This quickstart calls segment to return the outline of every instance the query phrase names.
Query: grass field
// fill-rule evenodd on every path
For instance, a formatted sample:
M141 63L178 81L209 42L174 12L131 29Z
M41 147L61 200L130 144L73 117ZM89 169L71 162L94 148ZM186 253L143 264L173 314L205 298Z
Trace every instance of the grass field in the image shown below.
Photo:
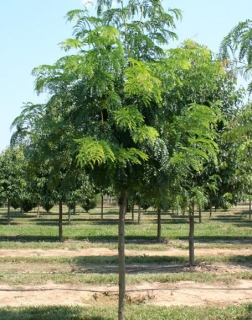
M41 213L38 219L35 211L21 215L18 211L11 212L11 225L7 225L6 208L0 208L0 295L10 289L18 294L25 286L33 287L39 292L38 286L51 284L75 286L91 285L95 287L117 285L117 207L105 208L104 220L100 220L100 209L96 208L89 213L83 213L79 207L77 213L71 216L71 221L69 225L66 207L65 210L63 231L64 243L58 242L57 209L55 206L51 213ZM156 242L156 214L152 211L143 212L140 226L136 221L132 221L131 212L126 215L126 249L128 253L126 259L127 285L159 283L165 285L180 283L184 281L202 284L213 284L220 283L231 286L241 280L252 281L252 222L248 220L248 206L243 205L232 209L227 212L223 211L213 212L211 219L208 212L203 212L203 223L199 224L196 216L195 234L196 268L188 268L188 221L186 216L169 213L162 214L162 242ZM143 301L132 301L126 305L126 319L232 319L245 320L252 319L252 287L251 292L251 299L230 304L226 303L207 306L185 306L182 301L180 306L160 306ZM79 319L117 319L116 303L108 304L104 296L104 303L100 300L86 305L65 305L63 297L60 305L39 305L35 302L31 305L13 305L10 299L0 306L0 319Z

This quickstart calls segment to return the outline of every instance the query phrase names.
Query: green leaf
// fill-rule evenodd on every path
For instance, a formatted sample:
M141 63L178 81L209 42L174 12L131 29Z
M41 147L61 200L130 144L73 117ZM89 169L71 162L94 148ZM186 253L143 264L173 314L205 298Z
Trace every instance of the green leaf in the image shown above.
M129 130L134 130L139 126L143 124L144 120L142 115L134 105L130 105L113 112L113 116L117 126L119 129L124 131Z
M107 162L114 162L115 160L115 156L111 146L107 141L103 140L99 140L99 141L92 137L87 137L83 138L74 140L80 145L79 153L77 157L78 163L82 166L89 166L93 169L95 165L99 165L98 166Z
M132 134L133 141L136 143L138 142L141 143L145 141L150 141L148 142L154 143L154 142L159 135L156 129L152 127L144 125L135 129Z
M128 149L122 148L118 148L116 154L116 159L120 166L121 165L125 163L136 164L142 164L142 161L144 161L148 160L148 155L141 151L141 150L134 148L126 148Z
M126 81L125 85L124 90L126 97L130 97L137 96L141 97L145 105L149 105L152 100L153 100L160 105L162 98L161 94L162 92L162 88L161 81L156 77L152 75L152 71L149 64L145 62L134 60L136 59L129 59L130 65L125 71Z

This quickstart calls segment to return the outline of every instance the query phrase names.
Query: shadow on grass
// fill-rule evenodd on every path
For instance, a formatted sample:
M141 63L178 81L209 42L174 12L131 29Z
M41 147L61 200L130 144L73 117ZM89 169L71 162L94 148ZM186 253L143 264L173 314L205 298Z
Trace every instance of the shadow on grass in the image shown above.
M118 220L116 219L104 219L102 220L98 218L71 218L70 223L70 224L87 223L91 225L116 225L118 224ZM47 226L57 226L58 224L58 219L33 219L33 220L36 225ZM64 218L63 223L63 225L69 225L68 219ZM133 222L131 221L127 221L124 223L129 224L133 224Z
M21 235L23 236L0 236L0 241L17 242L58 242L58 236L43 236L39 235L39 236L34 235L30 236L24 235L26 236Z
M152 274L173 273L177 273L184 272L184 268L188 266L188 257L172 256L174 257L161 256L157 257L155 256L131 256L125 258L126 266L126 270L127 274L142 274L147 272ZM74 257L71 264L73 267L72 272L75 273L94 274L92 273L103 274L118 274L118 256L83 256L81 257ZM191 269L190 272L194 272Z
M118 241L118 236L116 235L99 235L95 236L91 235L85 235L82 237L78 236L69 238L70 239L78 240L79 241L88 239L89 242L95 243L99 242L100 243L104 242L105 243L117 243ZM155 236L134 235L132 236L125 236L125 243L128 244L150 244L157 243L157 240Z
M220 216L213 217L208 220L215 221L219 221L227 223L242 222L247 221L245 215L236 216L232 215L218 215Z
M154 264L152 263L159 264L163 263L168 264L183 264L188 262L188 257L178 256L144 256L138 255L140 256L126 256L125 258L125 262L127 265L134 264ZM73 262L81 265L92 264L118 264L118 257L119 256L116 255L112 256L82 256L74 257L72 260Z
M247 220L247 222L245 221L240 222L242 223L236 224L235 225L236 227L241 228L252 228L252 221Z
M30 235L18 235L16 236L0 236L0 241L19 242L58 242L59 240L58 235L54 236ZM117 243L118 241L118 237L116 234L115 236L111 235L104 235L92 236L85 234L82 236L75 236L67 237L69 236L64 236L64 230L63 233L63 240L70 240L85 241L88 239L89 243ZM125 239L125 243L142 244L152 244L157 242L156 237L148 236L126 236Z
M47 306L43 307L25 307L15 308L10 307L0 308L0 319L7 320L60 320L74 320L72 319L79 320L112 320L113 318L106 316L104 317L97 314L100 312L90 308L77 307L59 306ZM64 300L64 298L61 299Z
M241 243L251 244L252 242L252 236L223 236L218 235L214 236L195 236L194 239L195 243L218 243L237 244L243 244ZM181 236L177 239L181 240L188 241L188 237L186 236Z
M245 265L252 269L252 255L246 255L248 256L242 255L238 255L236 256L230 256L229 261L229 262L234 263L236 263L240 265Z

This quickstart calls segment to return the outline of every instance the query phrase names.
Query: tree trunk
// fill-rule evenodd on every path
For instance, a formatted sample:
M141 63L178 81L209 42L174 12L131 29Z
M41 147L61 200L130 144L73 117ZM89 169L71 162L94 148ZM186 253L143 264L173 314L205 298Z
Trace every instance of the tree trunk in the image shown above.
M125 290L126 286L125 281L125 239L124 230L125 222L125 218L127 207L127 195L126 191L121 191L121 193L119 199L119 212L118 233L118 249L119 271L119 291L118 312L118 320L124 320L124 314L125 294Z
M103 211L104 207L103 209L104 205L104 197L102 193L101 196L101 220L103 220Z
M161 210L158 206L157 213L157 241L160 242L161 242Z
M63 242L63 232L62 223L63 217L62 200L60 200L59 203L59 241L62 242Z
M8 225L10 225L11 218L10 215L10 209L11 203L9 198L8 197L7 208L7 213L8 221Z
M40 203L38 203L37 208L37 220L39 218L40 214Z
M252 200L249 200L249 220L251 220L252 208Z
M132 211L132 220L134 223L134 202L132 205L131 213Z
M138 209L138 224L140 224L141 216L141 208L139 204Z
M194 265L194 204L193 206L189 208L189 265L192 266Z
M209 216L211 219L212 215L212 201L210 199L210 216Z
M199 205L199 223L202 223L202 212L201 205Z
M69 205L68 210L68 224L71 224L71 210Z

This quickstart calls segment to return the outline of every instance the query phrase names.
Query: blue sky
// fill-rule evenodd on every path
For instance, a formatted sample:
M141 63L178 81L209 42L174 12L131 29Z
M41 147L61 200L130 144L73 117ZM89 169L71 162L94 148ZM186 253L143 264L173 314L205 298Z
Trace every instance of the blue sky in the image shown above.
M30 75L33 68L42 64L52 64L60 57L64 55L58 44L72 35L72 25L66 22L64 18L68 10L83 8L82 0L12 0L6 1L2 0L0 4L0 38L1 44L0 67L0 86L1 90L0 107L0 152L8 145L11 135L10 126L14 118L20 114L23 103L30 101L36 103L44 102L46 96L37 96L34 90L34 78ZM179 43L186 39L190 38L199 43L208 46L212 51L217 52L222 39L238 22L251 18L252 8L252 0L163 0L164 8L180 8L183 12L183 20L177 23L176 31L179 37ZM171 47L175 47L178 43L171 42ZM90 7L94 10L95 5Z

